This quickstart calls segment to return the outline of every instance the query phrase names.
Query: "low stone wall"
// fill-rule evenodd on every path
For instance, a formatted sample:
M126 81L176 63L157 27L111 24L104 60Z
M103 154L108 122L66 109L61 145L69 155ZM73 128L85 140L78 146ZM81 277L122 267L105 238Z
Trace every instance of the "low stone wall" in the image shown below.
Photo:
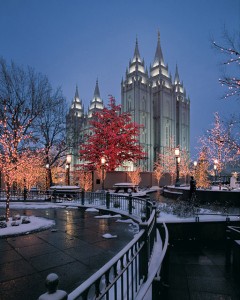
M236 226L240 226L240 221L234 221L226 222L228 221L208 222L198 222L175 223L166 223L169 233L169 238L170 242L177 241L181 241L197 240L207 242L221 242L225 243L226 237L226 230L228 225Z
M196 192L197 199L200 203L204 204L233 205L237 207L240 207L240 192L217 190L201 190L197 189ZM172 199L176 199L180 196L182 196L182 200L188 200L189 198L189 189L185 189L174 187L165 187L163 191L164 196Z

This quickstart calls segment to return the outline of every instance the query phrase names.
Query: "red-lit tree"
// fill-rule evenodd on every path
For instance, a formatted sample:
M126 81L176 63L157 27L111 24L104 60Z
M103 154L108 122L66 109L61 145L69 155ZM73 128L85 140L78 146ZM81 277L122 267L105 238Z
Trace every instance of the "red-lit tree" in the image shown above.
M106 161L105 167L107 171L112 171L123 164L125 162L136 162L141 159L145 158L146 155L143 151L138 139L141 125L131 122L131 115L127 113L121 113L121 106L115 104L115 99L111 96L109 100L108 108L104 108L101 112L96 112L91 123L92 129L91 127L92 134L87 136L85 143L81 145L80 156L82 161L91 165L96 169L101 166L101 157L105 157Z

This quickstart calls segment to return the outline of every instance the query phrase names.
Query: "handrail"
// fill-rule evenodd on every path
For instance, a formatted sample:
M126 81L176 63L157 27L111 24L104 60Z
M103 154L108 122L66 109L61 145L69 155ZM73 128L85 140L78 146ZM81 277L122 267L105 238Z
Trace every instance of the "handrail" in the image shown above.
M71 300L77 299L82 293L96 282L96 280L100 278L103 274L107 273L109 269L111 269L113 265L115 265L127 252L143 235L145 230L141 230L134 238L134 239L129 242L124 248L107 263L100 269L91 276L84 282L78 287L68 295L68 299Z
M165 238L164 245L162 249L160 249L159 244L160 243L155 243L153 256L151 261L151 265L149 267L149 275L147 280L142 286L135 300L140 300L144 299L150 288L155 277L159 278L160 276L160 272L162 263L167 251L169 240L169 236L167 227L165 223L163 223L164 228L165 232ZM159 231L157 237L159 240L160 236ZM161 252L160 257L159 254L160 250Z
M156 222L156 210L154 209L148 221L140 224L140 232L135 236L133 240L128 243L121 251L99 270L84 282L77 288L69 294L69 300L73 300L80 299L88 299L88 294L93 287L95 295L94 294L95 299L102 299L106 295L108 298L110 291L113 287L115 289L115 293L117 293L118 285L122 286L118 288L121 290L122 297L124 293L129 293L128 284L124 286L120 284L118 280L122 281L124 276L130 272L128 268L132 268L131 271L133 274L134 264L136 269L135 270L138 274L139 281L137 284L137 280L132 277L132 287L134 286L133 285L137 286L136 290L132 289L130 293L136 293L141 287L142 282L146 281L148 277L149 261L153 253L152 249L148 250L149 244L153 243L151 239L149 231L154 231L155 229L152 224ZM113 277L110 283L109 276L111 270L115 270ZM121 266L119 273L117 272L116 267L119 262ZM101 294L100 292L100 283L102 284ZM104 284L100 279L105 278ZM126 259L126 262L124 266L124 259ZM134 279L136 284L133 284ZM135 265L138 264L138 267Z

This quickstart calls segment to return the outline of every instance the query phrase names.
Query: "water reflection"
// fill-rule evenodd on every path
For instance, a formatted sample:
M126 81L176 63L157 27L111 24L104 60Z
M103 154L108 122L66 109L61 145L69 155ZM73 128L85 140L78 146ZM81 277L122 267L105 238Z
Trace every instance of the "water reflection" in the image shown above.
M129 240L129 241L133 238L134 234L128 224L117 222L117 218L95 218L93 217L100 214L97 212L87 212L83 209L70 208L68 209L57 208L39 209L15 209L11 208L11 216L17 214L28 216L34 216L54 220L55 224L54 228L56 228L59 232L61 231L66 234L73 235L76 237L86 231L89 230L100 235L110 232L112 234L116 234L121 237L122 236L124 240ZM5 215L5 209L0 207L0 215Z

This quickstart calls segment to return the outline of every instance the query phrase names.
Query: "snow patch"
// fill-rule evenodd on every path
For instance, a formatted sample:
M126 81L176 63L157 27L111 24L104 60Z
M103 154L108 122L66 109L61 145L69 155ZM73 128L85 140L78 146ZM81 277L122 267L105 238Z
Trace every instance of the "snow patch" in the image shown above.
M99 210L94 208L88 208L84 211L89 212L99 212Z
M11 217L7 223L7 227L5 228L1 228L0 231L0 237L8 236L13 235L24 234L28 234L33 231L47 229L55 225L55 222L56 221L43 218L32 216L30 216L29 219L30 219L30 223L26 224L21 224L18 226L11 226L12 220L12 218Z
M107 215L95 216L95 218L119 218L123 217L119 214L115 214L117 215Z
M109 233L105 233L107 234L102 235L102 237L108 239L117 238L117 235L113 235Z

